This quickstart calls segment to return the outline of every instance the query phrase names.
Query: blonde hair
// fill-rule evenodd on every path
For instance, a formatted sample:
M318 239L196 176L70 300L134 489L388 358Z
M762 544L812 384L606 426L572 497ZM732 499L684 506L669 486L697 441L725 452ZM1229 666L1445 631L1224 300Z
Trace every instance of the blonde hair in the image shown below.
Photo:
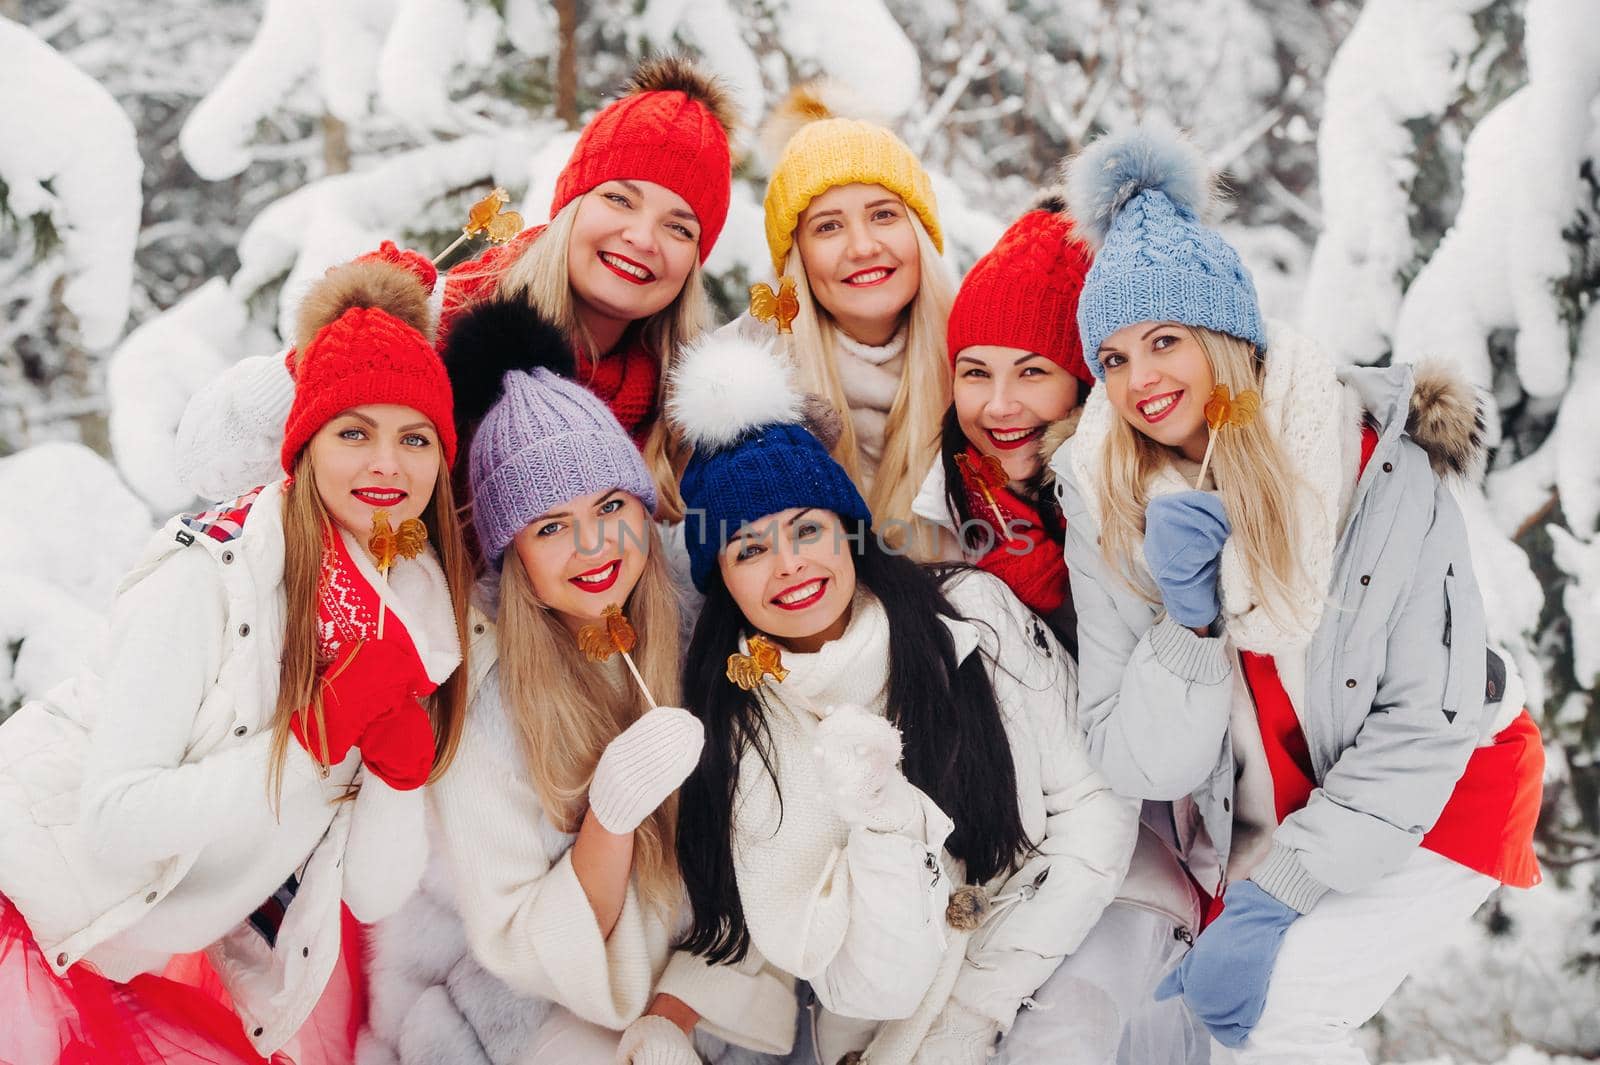
M1210 463L1231 528L1230 541L1237 547L1246 576L1261 598L1260 605L1277 625L1300 627L1304 622L1294 588L1308 579L1294 551L1296 536L1294 496L1301 482L1265 419L1258 417L1247 425L1218 435ZM1124 580L1150 602L1159 602L1159 593L1132 561L1142 544L1150 480L1171 458L1171 451L1134 428L1124 417L1113 417L1105 446L1099 490L1102 516L1101 540L1103 557ZM1234 394L1247 389L1261 390L1266 365L1250 342L1201 327L1183 326L1205 353L1216 383L1227 386Z
M920 276L918 289L904 313L907 332L904 368L887 418L882 456L869 487L847 400L837 366L837 324L812 294L797 243L788 251L784 276L794 279L800 308L784 347L800 372L802 389L827 399L842 416L842 431L831 453L865 494L876 524L911 519L911 505L930 467L938 458L942 420L951 400L951 383L946 346L946 327L955 291L940 256L916 212L908 212L919 250Z
M603 355L578 315L568 267L568 250L577 212L587 193L563 207L525 251L498 276L497 294L529 303L568 336L580 356L595 365ZM659 403L664 401L668 375L683 347L709 329L712 322L711 304L705 289L698 252L679 293L666 308L631 324L628 331L661 361L656 395ZM656 518L670 522L682 520L683 506L677 478L688 461L688 450L663 418L657 417L642 448L647 466L656 480L659 501Z
M284 490L282 517L285 546L283 580L286 592L285 631L275 712L268 787L275 808L280 800L283 772L291 735L290 724L296 713L315 722L316 734L326 737L319 671L318 606L323 557L328 538L337 534L318 490L308 447L297 458L293 477ZM433 493L422 517L446 580L463 661L425 702L435 735L435 758L428 780L436 780L450 764L459 745L465 715L468 594L472 583L472 568L453 497L449 466L441 459Z
M602 665L585 659L562 619L540 602L514 545L504 556L497 636L501 691L521 739L530 774L547 816L560 831L576 832L587 804L587 793L598 759L609 742L651 708L617 657ZM677 598L654 523L647 523L648 551L645 567L624 608L639 637L632 657L653 694L667 706L679 703ZM676 859L676 794L652 812L634 833L634 867L641 896L666 914L681 898Z

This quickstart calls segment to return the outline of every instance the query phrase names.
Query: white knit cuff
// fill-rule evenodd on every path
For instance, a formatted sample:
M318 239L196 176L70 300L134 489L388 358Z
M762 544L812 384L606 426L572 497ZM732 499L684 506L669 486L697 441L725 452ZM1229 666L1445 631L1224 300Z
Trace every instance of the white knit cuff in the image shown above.
M646 713L608 745L602 755L589 790L589 806L603 827L616 834L630 834L678 787L698 763L705 733L697 717L678 707L657 707Z

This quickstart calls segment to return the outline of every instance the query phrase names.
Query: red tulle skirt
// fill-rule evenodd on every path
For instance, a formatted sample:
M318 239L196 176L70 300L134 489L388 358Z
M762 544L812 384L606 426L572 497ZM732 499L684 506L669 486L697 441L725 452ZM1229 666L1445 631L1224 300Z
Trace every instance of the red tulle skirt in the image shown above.
M253 1049L220 981L202 953L176 957L162 974L143 974L125 983L115 983L81 962L60 978L52 971L20 913L0 895L0 1065L334 1065L351 1065L356 1034L364 1021L365 996L362 977L360 927L345 910L340 962L309 1020L288 1044L267 1060Z

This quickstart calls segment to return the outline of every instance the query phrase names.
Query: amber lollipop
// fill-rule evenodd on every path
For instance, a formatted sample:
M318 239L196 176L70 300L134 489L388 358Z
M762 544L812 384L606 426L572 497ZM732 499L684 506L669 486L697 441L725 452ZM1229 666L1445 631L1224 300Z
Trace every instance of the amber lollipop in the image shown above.
M387 586L389 570L397 559L412 559L419 555L427 543L428 533L425 524L416 518L405 519L396 530L390 525L388 510L381 509L374 511L368 548L380 576ZM379 596L378 638L383 639L386 613L385 601Z
M780 280L778 289L775 293L771 286L763 282L756 283L750 287L750 310L753 317L764 322L774 322L778 333L783 334L792 333L792 323L800 310L795 281L791 278L785 277Z
M998 503L995 493L1009 482L1001 461L993 455L981 455L974 461L966 451L955 456L956 464L969 484L976 488L989 507L996 521L997 536L1008 537L1006 521Z
M782 666L780 648L762 635L753 635L747 639L750 654L735 653L727 658L726 675L729 681L746 691L753 691L770 675L781 684L790 672Z
M1251 423L1260 410L1260 397L1255 391L1245 390L1234 397L1226 384L1217 384L1203 409L1210 432L1207 446L1195 485L1197 491L1204 482L1218 434L1224 430L1243 428Z
M581 627L577 638L580 651L591 661L600 662L609 660L612 655L620 653L627 667L652 708L659 706L630 656L637 643L637 633L618 605L611 604L604 607L601 620Z
M525 227L522 217L518 212L503 210L511 198L504 188L495 187L487 196L474 203L469 209L469 216L461 235L431 260L436 265L464 242L472 237L481 236L495 244L504 244L514 238Z

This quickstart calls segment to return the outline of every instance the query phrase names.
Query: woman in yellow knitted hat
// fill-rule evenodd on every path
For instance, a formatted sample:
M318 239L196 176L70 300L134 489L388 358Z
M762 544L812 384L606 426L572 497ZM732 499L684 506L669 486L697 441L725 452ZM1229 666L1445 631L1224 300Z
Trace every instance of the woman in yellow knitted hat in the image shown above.
M752 289L752 312L728 327L749 338L778 337L800 371L803 386L849 414L834 452L879 517L890 525L911 519L911 504L923 476L937 455L940 420L951 396L945 351L945 328L954 288L942 260L943 238L930 179L911 151L891 130L870 121L839 116L831 87L812 83L795 89L770 117L763 139L780 153L765 196L765 228L777 282Z

